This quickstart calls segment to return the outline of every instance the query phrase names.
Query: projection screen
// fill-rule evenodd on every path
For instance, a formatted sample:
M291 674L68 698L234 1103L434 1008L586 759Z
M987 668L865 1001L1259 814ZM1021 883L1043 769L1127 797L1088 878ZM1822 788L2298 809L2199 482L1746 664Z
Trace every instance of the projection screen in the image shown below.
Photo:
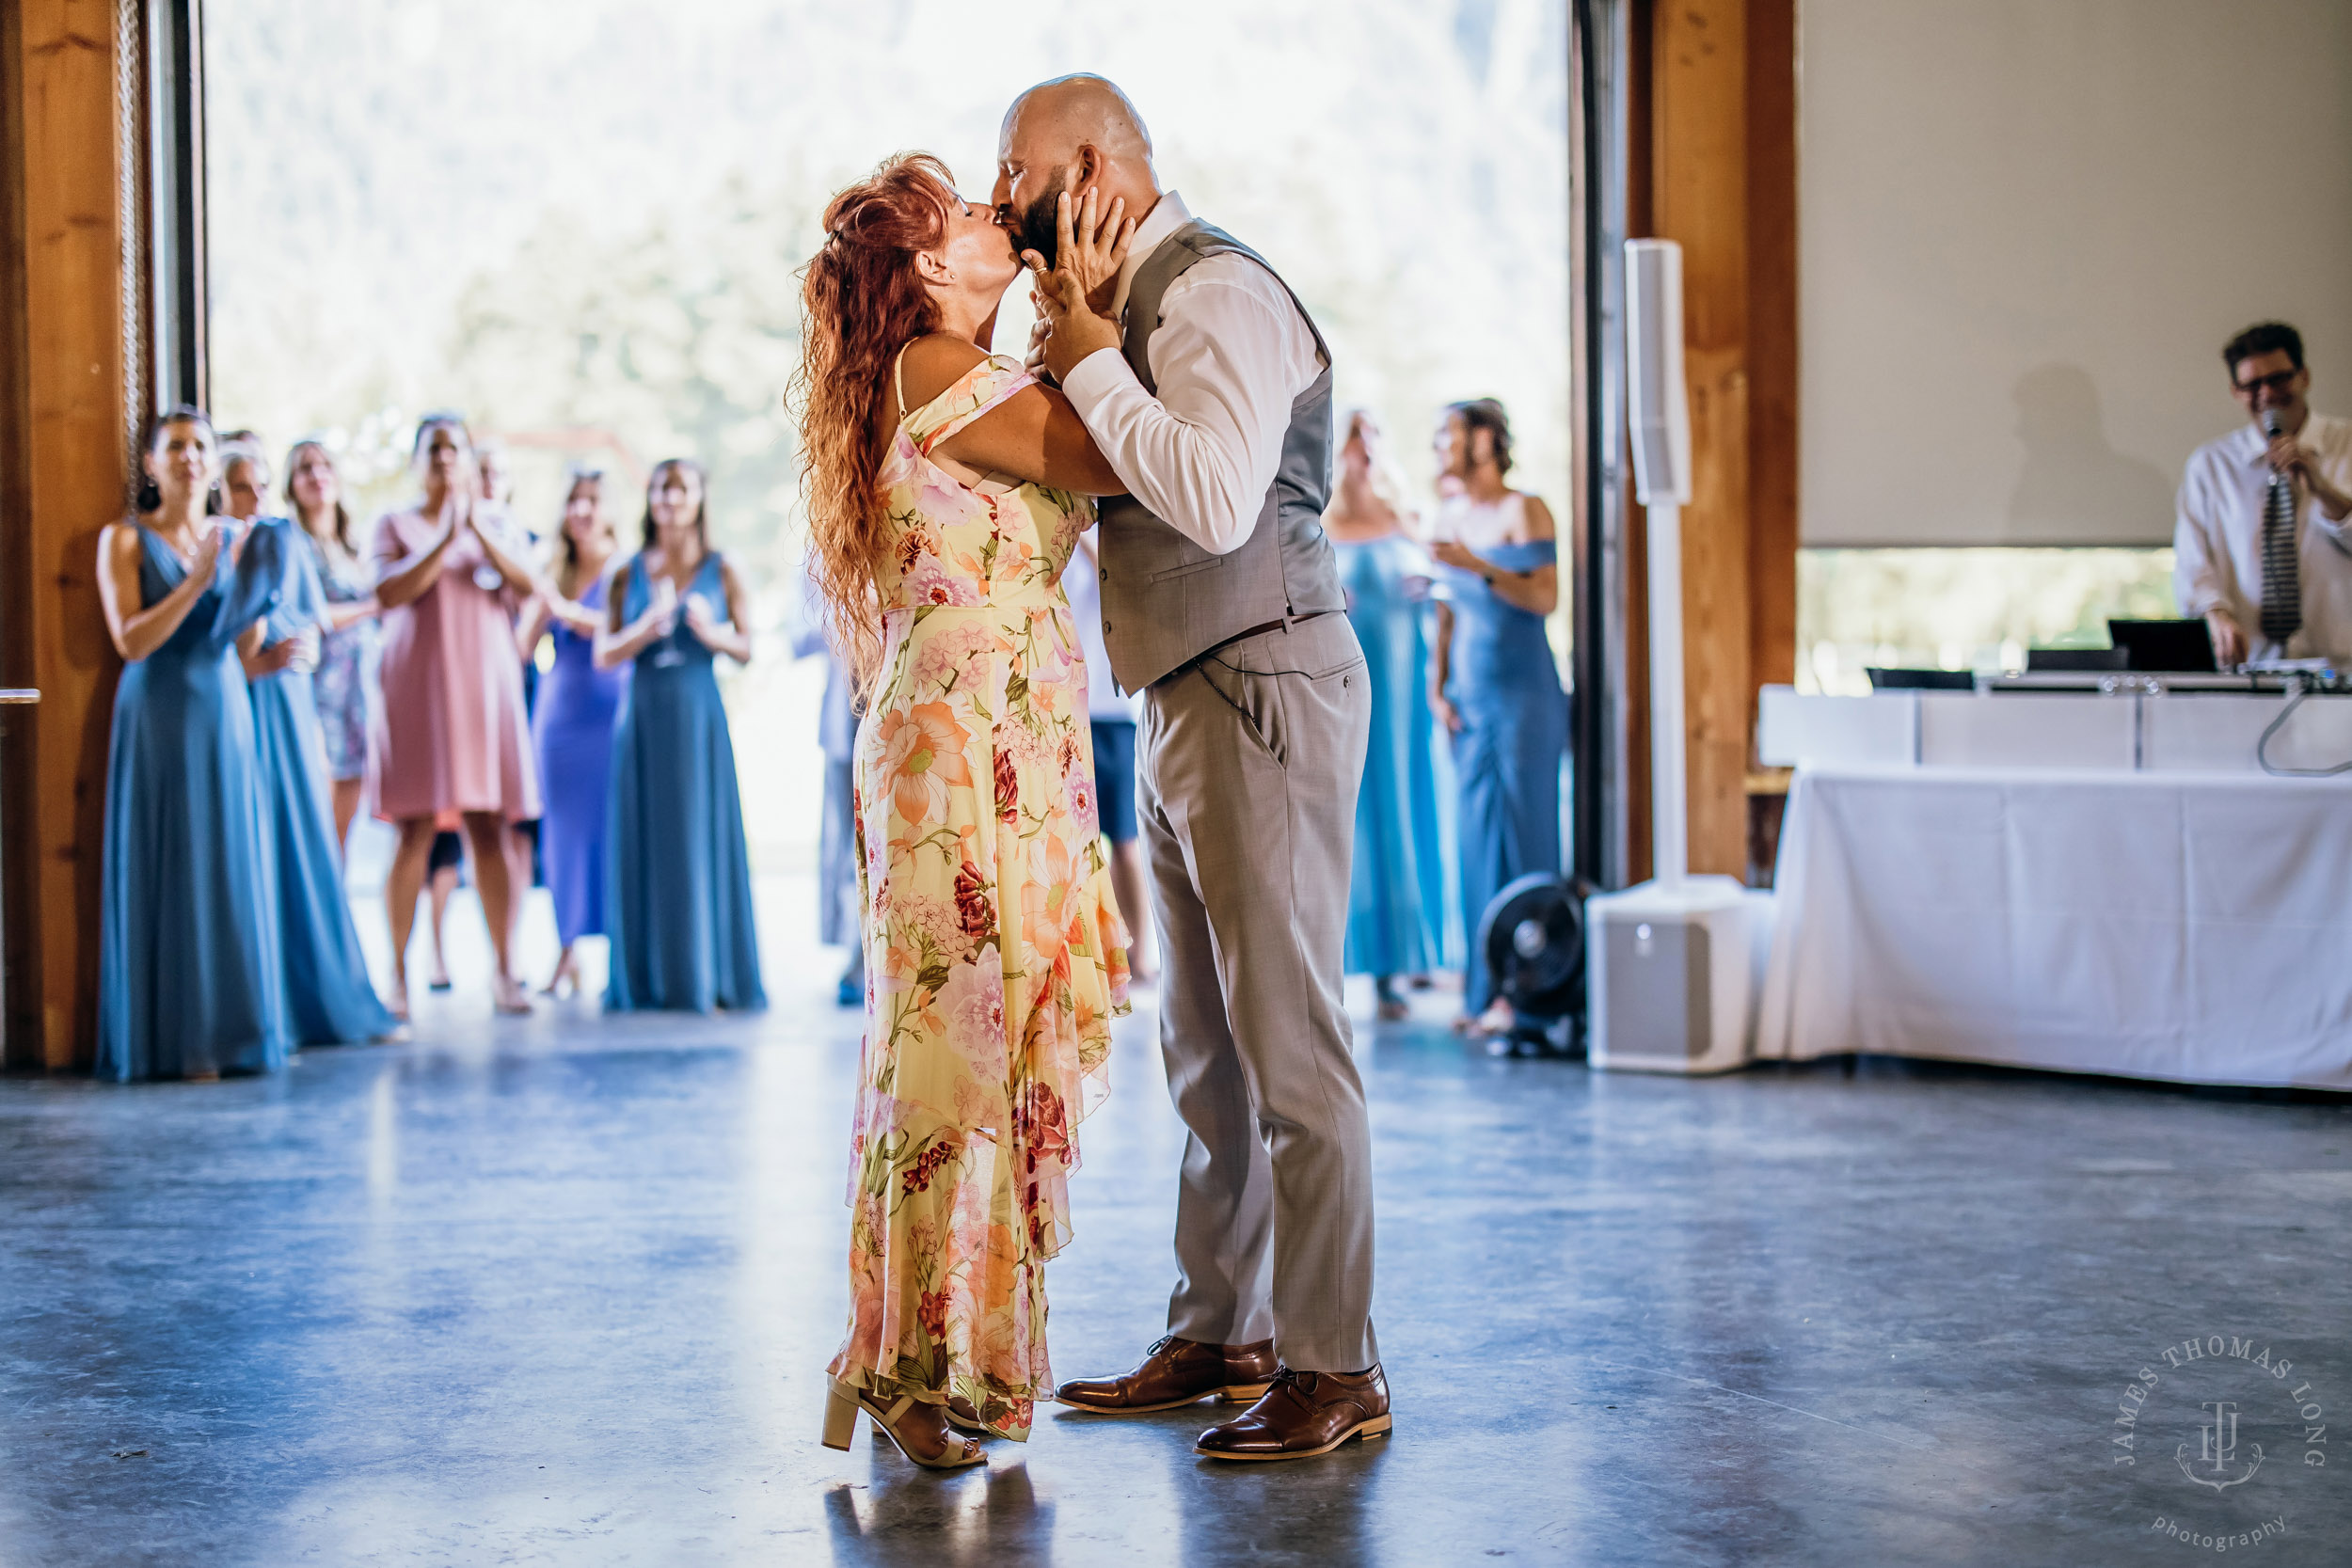
M1810 546L2127 545L2169 543L2173 492L2190 450L2238 422L2217 350L2239 326L2283 318L2305 332L2317 409L2352 414L2352 4L2344 0L1802 0L1800 155L1804 542Z

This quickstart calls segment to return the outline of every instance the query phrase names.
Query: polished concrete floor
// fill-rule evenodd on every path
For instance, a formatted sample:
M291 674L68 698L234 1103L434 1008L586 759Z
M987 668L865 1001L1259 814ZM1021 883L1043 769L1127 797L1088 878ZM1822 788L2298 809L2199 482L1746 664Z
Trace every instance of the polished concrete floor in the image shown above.
M989 1470L937 1478L861 1439L846 1457L818 1446L822 1370L844 1316L844 1133L857 1029L828 1003L831 954L790 961L779 944L765 1018L598 1020L584 1005L496 1024L470 986L423 1010L415 1045L314 1052L273 1080L122 1088L68 1080L0 1081L0 1564L1486 1563L2111 1564L2201 1558L2217 1532L2269 1564L2352 1562L2352 1435L2315 1445L2290 1401L2352 1413L2352 1117L2346 1103L1872 1063L1682 1083L1470 1053L1429 1016L1361 1032L1378 1151L1381 1335L1398 1415L1393 1437L1307 1465L1222 1467L1189 1452L1205 1411L1107 1424L1046 1413L1026 1449L999 1445ZM1159 1331L1178 1148L1145 1012L1124 1025L1110 1102L1084 1128L1075 1243L1052 1271L1054 1362L1065 1376L1121 1366ZM2265 1462L2243 1485L2194 1483L2206 1402L2238 1406L2234 1477L2258 1443ZM2296 1364L2284 1381L2226 1353L2170 1366L2164 1348L2226 1335ZM2113 1420L2141 1368L2154 1370L2126 1468Z

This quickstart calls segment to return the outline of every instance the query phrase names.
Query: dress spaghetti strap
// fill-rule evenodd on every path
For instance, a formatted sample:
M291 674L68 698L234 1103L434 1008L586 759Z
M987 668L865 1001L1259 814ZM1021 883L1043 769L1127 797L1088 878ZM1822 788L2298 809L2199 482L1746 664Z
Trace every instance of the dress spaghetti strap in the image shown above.
M909 414L902 423L920 452L928 455L936 446L1017 393L1035 384L1036 375L1007 356L993 356L979 361L930 403Z

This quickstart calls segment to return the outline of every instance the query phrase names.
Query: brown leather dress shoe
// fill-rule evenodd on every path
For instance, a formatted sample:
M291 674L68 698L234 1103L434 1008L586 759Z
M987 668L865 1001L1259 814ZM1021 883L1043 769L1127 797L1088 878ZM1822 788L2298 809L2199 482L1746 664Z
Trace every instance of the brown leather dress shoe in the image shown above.
M1353 1437L1368 1438L1387 1433L1391 1428L1389 1396L1381 1368L1376 1364L1362 1373L1299 1372L1282 1367L1268 1392L1242 1416L1203 1432L1196 1443L1196 1453L1223 1460L1275 1461L1300 1459L1327 1454Z
M1142 1364L1128 1374L1110 1378L1076 1380L1060 1384L1056 1395L1059 1402L1074 1408L1105 1415L1128 1415L1179 1408L1214 1394L1232 1404L1256 1401L1268 1390L1279 1367L1271 1339L1237 1346L1205 1344L1169 1335L1152 1344Z

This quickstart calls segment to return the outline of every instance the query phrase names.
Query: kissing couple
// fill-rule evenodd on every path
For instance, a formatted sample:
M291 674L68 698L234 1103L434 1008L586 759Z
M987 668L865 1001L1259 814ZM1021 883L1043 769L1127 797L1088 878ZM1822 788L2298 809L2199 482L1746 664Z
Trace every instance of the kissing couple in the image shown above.
M1041 1396L1101 1418L1219 1401L1242 1407L1199 1435L1195 1452L1228 1461L1301 1460L1390 1430L1390 1402L1371 1322L1374 1229L1368 1119L1342 997L1343 936L1371 695L1322 518L1330 485L1331 357L1311 318L1264 261L1161 189L1143 121L1113 83L1081 74L1033 87L1006 114L991 205L961 198L936 158L898 155L829 203L822 247L803 273L804 356L796 380L816 579L865 703L854 759L867 1013L850 1147L850 1325L830 1371L823 1442L846 1449L861 1411L916 1465L949 1469L985 1462L978 1437L1025 1438ZM1042 1265L1068 1242L1076 1125L1106 1094L1111 1020L1128 1011L1125 938L1098 832L1083 648L1059 579L1082 531L1099 522L1104 635L1118 687L1144 693L1135 787L1165 958L1160 1034L1170 1094L1185 1126L1168 1330L1124 1375L1052 1384ZM1041 310L1029 365L990 355L1001 298L1026 271Z

